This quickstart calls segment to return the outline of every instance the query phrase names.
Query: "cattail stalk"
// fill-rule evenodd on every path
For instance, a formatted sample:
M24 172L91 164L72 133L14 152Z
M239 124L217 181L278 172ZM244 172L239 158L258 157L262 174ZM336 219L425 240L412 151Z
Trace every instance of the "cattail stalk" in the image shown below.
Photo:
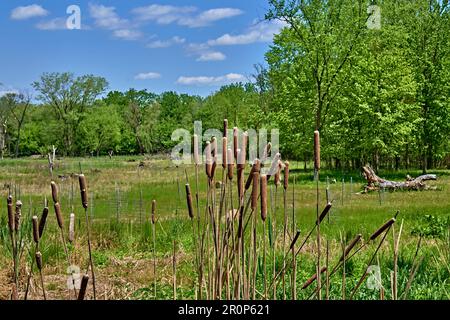
M317 280L317 299L321 301L321 271L320 273L321 267L321 248L320 225L321 221L319 215L319 183L320 161L320 138L319 131L315 130L314 133L314 165L316 181L316 208L317 222L316 220L317 226L317 264L316 268Z
M283 296L283 300L286 300L286 283L285 279L286 257L287 253L286 246L287 230L288 226L287 203L287 193L289 177L289 163L287 160L284 165L283 196L283 213L284 217L283 238L283 263L282 282Z
M90 220L88 212L88 197L86 177L81 173L79 176L79 182L80 190L82 205L85 210L85 218L87 230L87 238L89 258L89 266L86 271L86 275L91 268L93 291L93 297L96 301L96 283L94 265L92 254L91 237L90 224Z
M156 200L153 200L152 203L151 220L152 228L153 248L153 264L154 290L154 299L156 299L156 230L155 226L156 222Z
M39 270L41 283L44 300L47 300L47 296L46 295L44 279L42 271L43 264L42 259L42 254L38 251L37 253L36 251L35 257L38 270Z
M77 300L82 301L85 299L86 291L87 291L87 287L89 279L89 275L88 274L84 274L81 281L80 288Z

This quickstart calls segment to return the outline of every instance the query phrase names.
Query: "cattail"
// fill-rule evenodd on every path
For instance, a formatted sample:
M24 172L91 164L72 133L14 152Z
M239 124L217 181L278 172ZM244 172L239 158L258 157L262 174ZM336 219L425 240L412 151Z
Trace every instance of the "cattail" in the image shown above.
M89 276L86 274L84 275L83 275L80 286L80 290L77 299L81 301L84 300L86 292L87 286L89 280Z
M346 258L351 251L361 239L362 237L361 233L360 235L359 233L350 243L346 248L344 252L346 252L342 255L339 261L343 261L344 259L344 254Z
M86 179L84 175L85 174L80 174L79 177L79 183L80 187L81 197L83 208L87 209L88 207L88 196Z
M192 197L190 187L191 186L187 183L185 187L186 189L186 194L187 204L189 216L192 220L194 217L194 213L193 208Z
M33 237L34 242L37 244L39 241L39 227L38 218L37 216L33 216L32 219Z
M289 250L292 250L299 237L301 232L299 231L301 230L297 230L296 234L290 246Z
M75 236L75 214L73 213L70 214L69 225L69 234L68 239L71 244L74 240Z
M63 229L63 218L62 216L60 204L58 202L54 204L54 208L58 224L59 228L62 229Z
M194 134L193 137L193 151L194 163L195 165L199 165L200 161L199 160L199 146L198 135Z
M269 142L265 147L263 151L263 153L262 157L261 162L264 164L268 158L270 153L271 153L272 144Z
M229 147L227 154L228 152L227 158L228 156L228 160L227 169L229 181L233 179L234 163L233 151Z
M156 222L156 200L153 200L152 203L152 211L151 220L152 224L155 224Z
M374 240L382 233L393 224L396 220L395 218L392 218L389 220L377 230L371 235L370 240Z
M43 263L42 262L42 256L41 252L37 251L35 255L35 256L37 267L40 270L42 270Z
M42 213L41 218L39 221L39 238L41 238L42 237L46 222L49 211L48 207L46 206L45 206Z
M289 162L287 161L285 161L284 168L284 189L286 190L288 188L289 180Z
M205 152L206 158L205 166L206 172L207 177L211 179L212 162L211 147L211 143L208 141L206 144Z
M259 176L259 172L253 172L253 174L251 175L253 179L252 178L253 183L252 184L251 203L251 209L254 210L255 210L257 206L258 194L259 180L260 180Z
M225 169L227 164L227 137L223 137L222 140L222 165L223 169Z
M213 159L216 156L217 152L217 141L216 137L212 137L211 142L211 153Z
M240 200L243 195L244 181L244 169L242 166L242 164L239 164L240 159L241 157L241 153L242 153L240 149L238 149L238 156L237 173L237 177L238 195Z
M55 203L59 202L58 193L58 188L55 182L53 181L51 181L52 198L54 203Z
M235 127L233 129L233 141L234 155L234 159L239 159L237 158L238 154L238 129L239 128Z
M224 138L228 138L228 121L229 120L225 119L223 121L223 136Z
M245 131L242 137L239 155L238 162L238 169L243 169L245 168L246 160L246 154L248 139L248 133L246 132Z
M251 170L245 185L245 190L248 190L250 187L252 183L253 179L253 173L258 172L259 174L260 170L261 164L260 160L256 158L253 163Z
M263 174L260 177L260 188L261 208L261 217L263 221L265 221L267 217L267 175Z
M19 199L16 203L15 212L15 221L14 228L16 232L18 232L20 228L21 218L21 213L22 203Z
M211 180L215 178L214 177L217 165L217 157L218 156L214 155L212 164L211 169Z
M280 184L281 186L281 177L282 163L280 159L278 162L278 169L275 174L274 179L274 183L276 187L277 185L277 188Z
M11 194L7 199L8 218L8 224L10 232L11 234L15 229L15 216L13 208L13 202Z
M314 132L314 167L316 171L320 170L320 134L318 130L317 130L315 131Z
M317 278L317 273L316 273L303 284L302 289L305 289L313 283ZM326 267L322 267L320 271L321 274L325 272L327 269Z
M272 162L271 167L267 175L267 180L269 180L271 176L276 174L278 172L279 168L279 162L281 159L281 154L279 153L277 153L274 158Z
M332 206L332 203L328 203L324 209L323 210L319 217L319 222L316 221L316 224L320 224L327 215L329 212Z

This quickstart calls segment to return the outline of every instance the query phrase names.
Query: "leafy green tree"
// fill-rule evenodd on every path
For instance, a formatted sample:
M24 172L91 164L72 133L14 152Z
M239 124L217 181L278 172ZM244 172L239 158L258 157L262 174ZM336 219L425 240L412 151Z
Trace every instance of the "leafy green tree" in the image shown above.
M109 84L104 78L91 75L87 75L76 77L71 73L65 73L45 73L41 76L40 80L33 83L34 89L39 92L37 99L50 106L53 112L53 116L60 122L60 131L62 139L62 147L64 154L75 155L76 151L75 149L78 129L80 124L84 118L86 109L92 105L99 95L103 93Z

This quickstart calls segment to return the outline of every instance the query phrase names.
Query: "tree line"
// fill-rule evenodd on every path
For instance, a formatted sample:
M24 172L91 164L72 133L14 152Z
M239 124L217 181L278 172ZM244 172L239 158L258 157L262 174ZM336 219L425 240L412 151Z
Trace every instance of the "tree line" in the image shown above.
M388 0L373 2L371 7L363 0L333 0L295 1L270 0L266 19L277 19L285 22L285 28L276 36L266 55L266 63L255 65L252 82L227 85L205 97L169 92L157 94L147 90L107 91L108 83L106 79L92 75L76 76L71 73L45 73L32 86L37 95L32 99L26 94L11 93L0 98L0 146L2 155L19 156L46 154L52 145L57 146L60 154L71 156L102 155L112 152L116 154L138 154L168 152L175 144L171 139L172 131L178 128L193 129L193 121L203 121L203 128L221 128L223 119L228 118L230 125L245 129L280 128L280 149L287 158L309 161L312 156L312 132L317 129L321 131L324 159L329 167L341 168L346 167L358 168L370 162L376 170L381 167L398 168L420 167L425 171L429 168L450 166L450 25L448 0ZM374 16L373 5L381 9L380 17ZM377 18L379 27L370 27Z

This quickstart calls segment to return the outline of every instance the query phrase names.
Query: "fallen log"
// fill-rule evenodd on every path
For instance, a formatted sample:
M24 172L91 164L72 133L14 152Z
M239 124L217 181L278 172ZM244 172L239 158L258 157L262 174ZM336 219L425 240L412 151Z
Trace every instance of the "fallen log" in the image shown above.
M430 187L426 185L425 181L433 180L437 180L437 176L433 174L422 175L416 178L413 178L408 175L406 178L406 181L402 182L392 181L383 179L379 177L369 165L367 165L362 168L362 173L364 177L367 181L367 184L364 188L364 193L372 191L376 191L382 189L391 191L398 190L424 190Z

